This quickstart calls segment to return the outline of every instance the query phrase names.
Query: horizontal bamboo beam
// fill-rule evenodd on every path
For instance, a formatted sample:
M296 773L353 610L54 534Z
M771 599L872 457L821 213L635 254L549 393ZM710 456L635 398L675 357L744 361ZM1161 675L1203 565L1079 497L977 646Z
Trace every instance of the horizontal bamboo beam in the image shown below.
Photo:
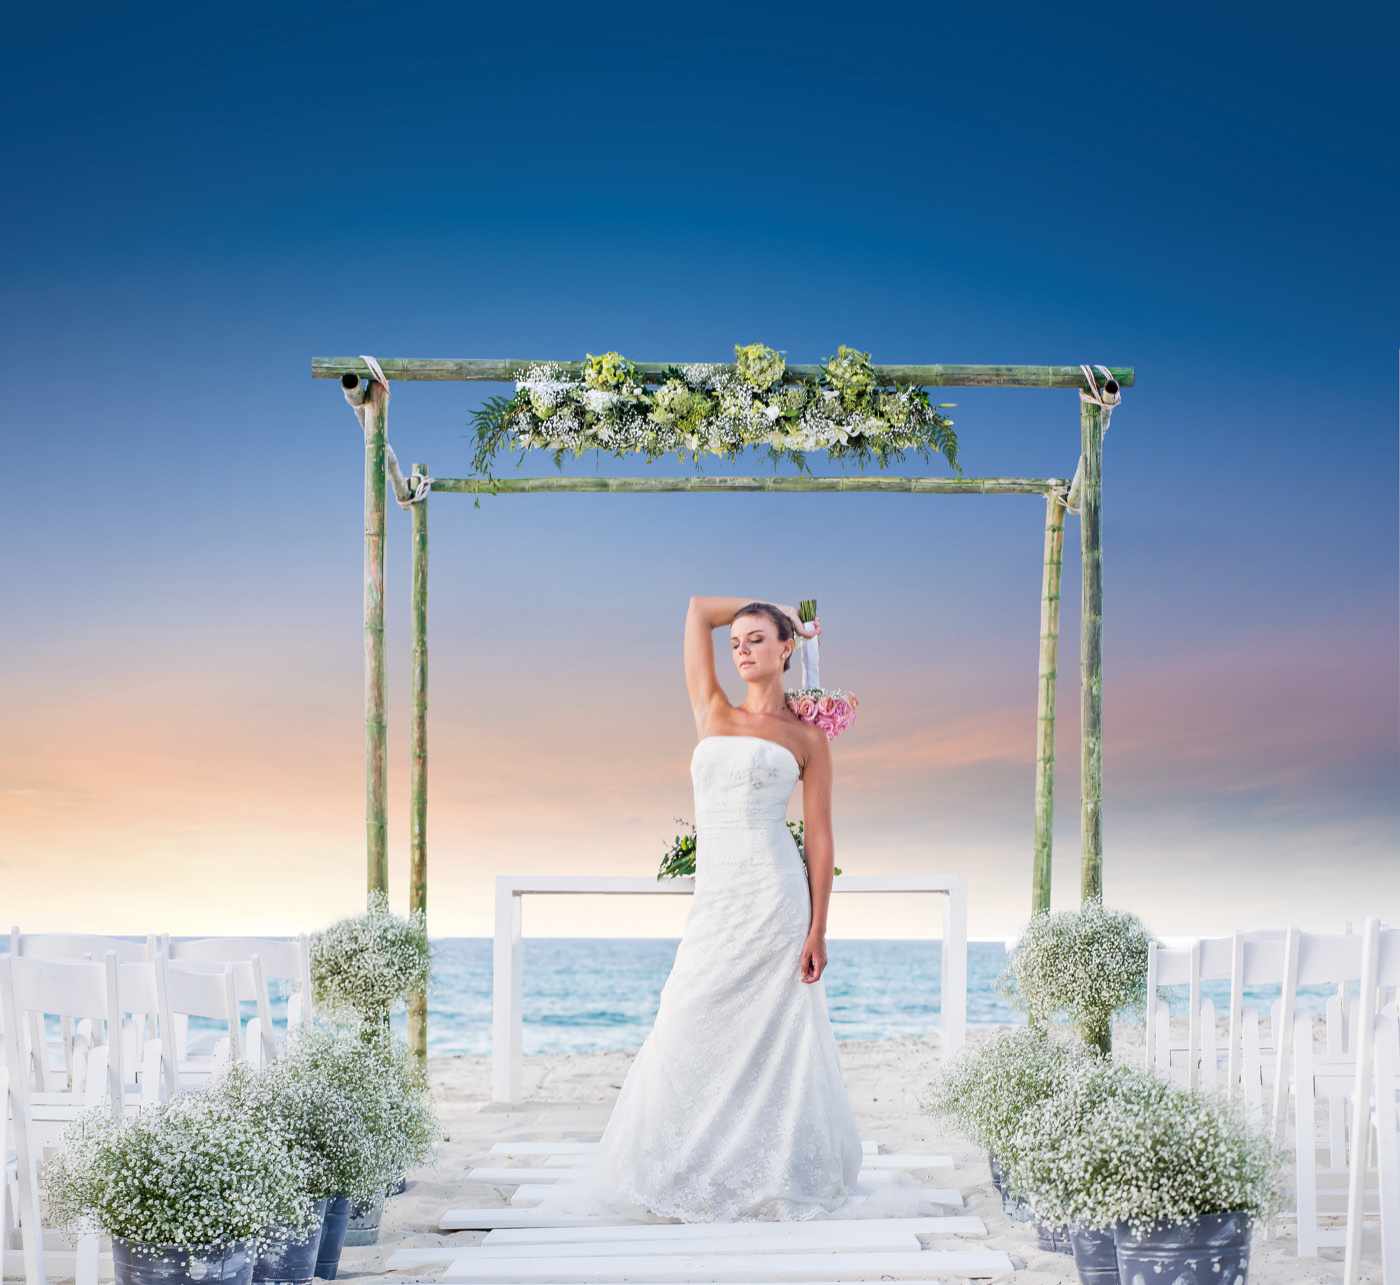
M1087 388L1079 365L1002 365L926 364L875 366L883 382L928 387L978 387ZM389 380L511 382L530 365L549 359L382 359L379 363ZM312 378L332 379L348 375L369 378L368 365L359 357L319 357L311 359ZM788 365L789 378L814 378L820 374L820 365ZM1119 386L1128 387L1135 383L1133 367L1108 367ZM644 373L658 375L668 366L687 362L635 362ZM564 370L582 373L583 361L559 361Z
M684 492L746 492L751 491L799 493L829 491L900 493L1041 494L1064 491L1069 484L1067 479L875 476L669 477L617 476L547 476L498 478L494 484L498 493L592 492L643 493ZM435 478L430 485L433 492L490 493L492 484L480 478Z

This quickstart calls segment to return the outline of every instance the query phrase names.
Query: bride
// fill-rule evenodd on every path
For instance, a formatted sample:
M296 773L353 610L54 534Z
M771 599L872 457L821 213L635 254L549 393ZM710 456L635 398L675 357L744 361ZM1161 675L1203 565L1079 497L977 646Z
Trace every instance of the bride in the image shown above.
M596 1152L585 1169L552 1188L537 1209L540 1214L699 1222L917 1215L930 1212L921 1187L903 1173L884 1171L893 1181L861 1180L862 1142L842 1077L822 979L827 963L826 932L835 858L831 822L832 758L825 731L798 718L786 705L783 679L799 641L816 633L791 607L742 598L691 597L684 626L684 671L699 740L690 759L695 806L696 870L693 899L652 1029L630 1066ZM712 630L728 625L730 658L747 689L740 705L730 705L714 671ZM805 866L784 814L797 781L803 784Z

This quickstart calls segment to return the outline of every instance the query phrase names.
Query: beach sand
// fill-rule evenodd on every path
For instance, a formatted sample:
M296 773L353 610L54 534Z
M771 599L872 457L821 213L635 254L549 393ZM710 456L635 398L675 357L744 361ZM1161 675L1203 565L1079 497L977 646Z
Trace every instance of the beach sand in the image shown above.
M430 1059L431 1079L448 1140L441 1145L435 1164L411 1171L409 1189L387 1201L378 1245L345 1249L339 1276L349 1278L383 1273L387 1256L400 1247L480 1244L484 1231L439 1233L438 1216L449 1207L483 1207L507 1204L511 1189L466 1181L465 1174L473 1164L524 1164L530 1161L486 1154L495 1140L529 1138L596 1137L602 1132L634 1051L524 1057L524 1100L509 1106L490 1102L490 1060L486 1057L448 1057ZM883 1151L949 1153L956 1170L927 1171L923 1179L933 1185L957 1187L965 1198L965 1213L982 1217L990 1233L984 1238L924 1238L926 1247L1000 1249L1010 1255L1017 1271L994 1279L1026 1285L1071 1285L1079 1280L1070 1257L1039 1250L1032 1227L1006 1218L991 1182L984 1151L942 1127L919 1108L919 1100L938 1062L938 1037L839 1042L841 1062L863 1137L876 1140ZM1253 1285L1328 1285L1341 1280L1341 1249L1326 1249L1321 1259L1301 1260L1294 1255L1292 1235L1286 1227L1268 1240L1256 1228L1249 1279ZM1141 1061L1142 1027L1115 1026L1115 1057ZM1368 1227L1362 1282L1380 1285L1378 1233ZM389 1278L433 1278L436 1268L387 1273ZM987 1040L998 1027L970 1027L969 1042Z

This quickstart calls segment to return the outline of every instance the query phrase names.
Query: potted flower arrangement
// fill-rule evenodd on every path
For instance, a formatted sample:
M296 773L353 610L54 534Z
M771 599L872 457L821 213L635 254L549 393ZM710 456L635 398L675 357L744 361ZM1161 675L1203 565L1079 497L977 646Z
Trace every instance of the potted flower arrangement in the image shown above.
M1092 1058L1073 1067L1054 1092L1024 1112L1007 1155L1007 1178L1021 1190L1038 1218L1069 1226L1077 1268L1085 1285L1112 1285L1137 1279L1246 1281L1252 1219L1271 1216L1281 1205L1284 1155L1275 1143L1249 1123L1242 1106L1223 1095L1192 1091L1169 1084L1145 1069Z
M1066 1013L1084 1043L1106 1056L1111 1051L1111 1017L1119 1010L1142 1002L1145 996L1148 947L1153 939L1140 920L1128 912L1105 909L1100 901L1093 898L1078 910L1053 913L1045 910L1032 917L1012 951L999 983L1002 993L1025 1010L1032 1025L1043 1024L1059 1013Z
M441 1133L432 1105L425 1069L404 1042L386 1040L365 1046L374 1058L373 1070L383 1087L382 1109L378 1101L372 1119L375 1136L383 1150L384 1173L392 1185L411 1167L428 1159ZM364 1245L377 1242L387 1187L382 1177L377 1191L351 1205L343 1244Z
M418 911L406 917L393 914L384 891L372 891L365 913L341 919L311 938L311 973L315 1002L340 1019L354 1018L369 1037L376 1037L388 1031L391 1008L428 984L432 955L423 911Z
M1027 1027L1001 1032L979 1046L966 1048L938 1075L925 1093L924 1108L946 1119L986 1149L992 1181L1001 1196L1004 1211L1015 1220L1029 1219L1033 1214L1013 1182L1006 1180L1007 1158L1016 1144L1016 1127L1023 1114L1051 1095L1063 1082L1071 1067L1090 1058L1091 1054L1076 1043L1059 1039L1043 1028ZM1036 1230L1043 1248L1069 1253L1068 1237L1059 1224L1041 1219Z
M258 1254L306 1237L319 1219L307 1189L307 1161L264 1114L244 1112L237 1098L216 1085L115 1121L105 1106L81 1115L64 1131L63 1148L44 1165L42 1187L51 1220L74 1230L99 1231L111 1236L117 1285L248 1285Z
M364 1042L351 1031L320 1026L295 1032L286 1054L255 1075L240 1065L230 1069L223 1082L224 1091L236 1097L243 1111L262 1114L305 1159L307 1192L320 1213L315 1227L302 1239L262 1252L254 1264L253 1281L309 1282L315 1274L323 1243L337 1261L352 1200L370 1202L383 1191L384 1143L372 1130L373 1112L366 1121L365 1097L373 1093L374 1084L361 1084L358 1096L350 1092L338 1067L345 1062L369 1071Z

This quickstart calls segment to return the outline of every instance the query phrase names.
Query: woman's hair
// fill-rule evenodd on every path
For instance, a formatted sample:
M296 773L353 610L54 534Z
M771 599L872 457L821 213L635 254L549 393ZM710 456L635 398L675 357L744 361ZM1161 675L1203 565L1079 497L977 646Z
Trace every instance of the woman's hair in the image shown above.
M795 631L790 618L782 611L770 603L755 601L747 604L735 614L735 619L747 615L763 615L770 619L775 625L779 640L783 641L795 637ZM789 653L783 665L784 673L790 668L793 653Z

